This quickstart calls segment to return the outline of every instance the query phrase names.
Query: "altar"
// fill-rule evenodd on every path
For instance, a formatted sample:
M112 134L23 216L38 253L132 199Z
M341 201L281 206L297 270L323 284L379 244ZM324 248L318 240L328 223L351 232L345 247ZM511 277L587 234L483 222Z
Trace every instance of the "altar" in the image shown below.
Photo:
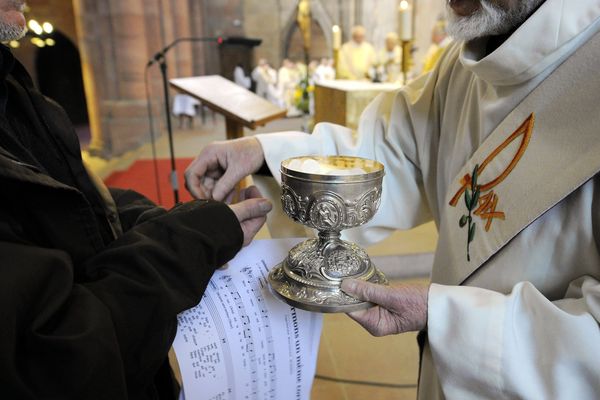
M380 93L394 91L400 89L402 85L389 83L374 83L366 81L336 80L317 83L315 86L315 110L314 123L329 122L346 126L354 130L357 129L360 116L368 104Z

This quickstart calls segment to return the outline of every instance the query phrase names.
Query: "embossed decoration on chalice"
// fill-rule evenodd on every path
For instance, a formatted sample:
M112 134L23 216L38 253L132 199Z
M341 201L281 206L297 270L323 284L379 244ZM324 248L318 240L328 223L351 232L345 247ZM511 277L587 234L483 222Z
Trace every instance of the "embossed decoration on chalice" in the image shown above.
M340 239L341 230L363 225L373 217L380 204L384 168L381 163L361 158L342 156L306 156L286 160L281 164L282 184L281 202L285 213L294 220L318 231L318 238L309 239L297 245L289 251L287 258L270 272L269 281L274 293L289 304L305 310L323 312L349 312L369 307L373 304L353 298L340 290L342 279L349 278L361 279L380 284L388 284L384 275L375 268L366 252L356 244Z

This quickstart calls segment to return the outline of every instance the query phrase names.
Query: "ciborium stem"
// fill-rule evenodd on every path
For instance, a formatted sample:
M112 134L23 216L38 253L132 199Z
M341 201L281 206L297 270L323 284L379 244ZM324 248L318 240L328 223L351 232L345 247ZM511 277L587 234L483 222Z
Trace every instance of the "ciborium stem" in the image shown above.
M322 250L327 244L337 241L340 241L341 234L340 231L319 231L318 235L319 239L319 246Z

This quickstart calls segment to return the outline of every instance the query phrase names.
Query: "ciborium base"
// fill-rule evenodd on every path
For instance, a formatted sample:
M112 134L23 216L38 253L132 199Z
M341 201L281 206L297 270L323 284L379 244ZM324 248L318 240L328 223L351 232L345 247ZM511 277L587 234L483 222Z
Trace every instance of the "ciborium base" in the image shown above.
M273 293L285 302L297 308L309 311L325 313L345 313L370 308L374 304L357 299L346 294L341 289L341 283L344 278L351 278L363 280L376 284L388 284L387 280L383 274L373 266L368 256L364 251L354 244L340 240L336 240L323 244L322 240L312 239L304 242L293 248L287 258L270 271L268 279Z
M274 267L269 274L269 281L273 293L279 298L291 306L308 311L324 313L347 313L360 310L367 309L374 306L373 303L362 301L347 295L338 288L325 289L303 285L289 278L284 271L283 262ZM375 273L368 281L373 283L382 284L386 284L387 280L379 270L375 269Z

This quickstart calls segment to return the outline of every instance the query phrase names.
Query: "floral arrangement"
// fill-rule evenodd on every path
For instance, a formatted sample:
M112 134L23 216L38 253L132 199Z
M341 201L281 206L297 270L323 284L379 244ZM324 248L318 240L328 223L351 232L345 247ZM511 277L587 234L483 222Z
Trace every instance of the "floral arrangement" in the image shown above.
M298 84L295 90L294 95L294 104L296 108L305 114L309 114L310 95L314 90L314 85L311 85L309 81L308 76L305 76Z

